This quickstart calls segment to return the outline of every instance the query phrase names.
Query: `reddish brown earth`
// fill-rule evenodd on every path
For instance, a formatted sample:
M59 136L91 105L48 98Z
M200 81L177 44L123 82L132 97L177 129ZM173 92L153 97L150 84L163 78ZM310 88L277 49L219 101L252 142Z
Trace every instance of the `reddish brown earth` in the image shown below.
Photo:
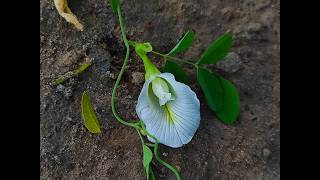
M280 179L280 26L279 22L280 2L276 0L195 0L136 0L134 1L122 1L122 8L126 23L129 39L151 42L155 50L165 52L171 49L187 30L192 29L196 32L196 41L184 56L196 60L211 41L228 30L232 30L234 37L233 54L224 64L210 68L218 71L235 84L239 91L241 100L241 112L239 120L233 125L225 125L218 121L214 113L210 111L204 100L204 96L196 83L194 71L186 66L192 77L190 86L197 93L201 103L201 125L191 142L179 149L173 149L160 145L161 156L180 170L182 179L203 180L207 179L236 180L269 180ZM69 0L70 7L86 27L83 32L78 32L58 15L51 0L41 0L40 5L40 57L41 97L40 108L41 112L40 131L41 135L40 160L40 179L145 179L142 161L142 151L138 135L135 131L116 122L112 115L110 105L111 90L124 58L124 48L119 37L119 27L117 19L105 1L93 0L89 1L79 0ZM135 107L138 95L143 84L140 77L144 70L141 61L133 54L118 91L117 106L121 115L127 118L136 118ZM80 109L81 94L86 88L89 92L102 126L102 134L96 135L90 134L84 127ZM76 68L88 59L93 61L93 65L79 77L71 78L60 86L53 86L49 84L58 76ZM174 179L173 174L155 162L154 167L157 179ZM153 58L155 63L162 60Z

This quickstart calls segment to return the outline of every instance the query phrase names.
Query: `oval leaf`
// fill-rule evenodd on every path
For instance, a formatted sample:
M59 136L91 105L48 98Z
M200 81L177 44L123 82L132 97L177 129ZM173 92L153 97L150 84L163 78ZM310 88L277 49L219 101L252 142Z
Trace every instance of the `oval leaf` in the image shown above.
M209 46L204 53L200 59L197 63L198 64L214 64L221 60L226 56L230 49L232 44L232 36L230 32L228 32L209 45Z
M92 133L101 133L99 122L94 112L94 110L91 104L88 93L87 91L84 91L82 95L81 105L82 115L83 119L85 123L85 127Z
M117 13L117 9L118 9L120 3L119 0L109 0L110 3L113 11L115 13Z
M163 69L163 72L168 72L173 74L177 80L178 81L186 84L188 81L188 77L187 75L180 65L168 59L167 58L165 65Z
M193 31L188 31L176 45L167 55L173 55L181 52L186 50L193 42L195 34Z
M207 70L203 68L198 68L197 73L197 79L204 94L208 105L209 105L210 109L216 112L222 109L223 101L223 89L218 75Z
M151 149L147 146L145 145L143 145L143 164L146 170L148 170L145 172L149 173L149 165L152 160L152 155L153 157Z
M227 124L230 124L236 121L238 116L240 112L240 100L238 92L235 86L229 81L221 77L220 78L224 92L223 99L223 107L221 111L217 112L217 115L219 119L223 122Z
M73 71L74 74L77 75L78 75L88 68L91 64L92 63L83 63L79 68Z

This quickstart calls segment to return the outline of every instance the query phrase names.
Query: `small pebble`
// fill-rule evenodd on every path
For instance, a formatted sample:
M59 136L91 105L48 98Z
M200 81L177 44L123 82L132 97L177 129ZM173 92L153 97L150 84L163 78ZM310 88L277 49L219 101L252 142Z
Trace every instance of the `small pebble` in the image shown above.
M110 71L107 71L106 74L109 78L114 79L116 78L113 72L112 74Z
M73 92L71 87L67 87L66 89L65 87L64 96L67 97L71 97L73 93Z
M66 87L60 84L56 87L56 91L59 92L63 92L65 88Z
M240 58L239 55L233 52L230 52L225 58L225 59L217 63L217 68L221 69L226 72L231 73L237 72L239 70L242 63Z
M43 42L45 39L45 37L41 35L40 38L40 42Z
M132 83L137 84L137 85L143 83L144 81L144 73L138 72L133 72L132 75Z
M247 25L247 30L249 31L256 32L262 29L262 24L260 23L251 23Z
M259 119L256 117L255 117L251 119L251 121L255 121Z
M264 148L263 151L263 157L266 159L270 156L271 152L268 148Z
M181 167L177 165L176 164L176 169L179 171L181 171Z
M82 52L78 50L79 51L70 51L63 55L61 58L60 66L70 66L76 63L80 57Z

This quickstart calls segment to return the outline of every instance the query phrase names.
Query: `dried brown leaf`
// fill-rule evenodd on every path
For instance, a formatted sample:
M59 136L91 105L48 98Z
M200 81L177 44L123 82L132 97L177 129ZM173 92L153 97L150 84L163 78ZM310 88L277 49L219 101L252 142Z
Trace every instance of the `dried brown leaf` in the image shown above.
M54 0L54 2L55 6L58 11L59 14L68 22L73 24L78 30L83 31L83 26L79 21L76 16L72 13L68 6L68 4L67 0Z

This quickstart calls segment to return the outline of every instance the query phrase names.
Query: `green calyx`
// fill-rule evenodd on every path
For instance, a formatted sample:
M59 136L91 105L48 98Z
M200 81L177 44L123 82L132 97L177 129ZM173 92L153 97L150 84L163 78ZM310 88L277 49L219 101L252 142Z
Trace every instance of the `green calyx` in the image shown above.
M145 75L145 79L148 80L153 76L160 74L160 72L157 68L150 60L147 55L147 53L152 51L152 47L150 43L136 43L134 44L136 53L137 53L142 60L143 61L146 73Z

